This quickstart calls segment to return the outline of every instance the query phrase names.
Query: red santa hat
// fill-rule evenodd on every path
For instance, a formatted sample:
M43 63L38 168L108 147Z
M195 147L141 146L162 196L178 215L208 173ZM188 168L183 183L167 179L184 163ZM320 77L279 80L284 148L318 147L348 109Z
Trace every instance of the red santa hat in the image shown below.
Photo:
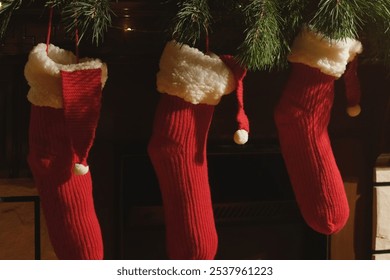
M249 131L249 121L244 109L243 92L243 79L246 77L247 69L241 66L235 59L232 55L221 55L220 57L223 62L230 68L233 74L236 81L236 93L238 106L238 110L236 118L238 124L238 128L234 135L234 139L235 143L240 144L244 144L248 141Z
M99 117L101 102L101 93L107 79L107 65L98 59L85 58L80 60L71 52L52 45L47 45L40 42L30 53L24 71L25 76L30 87L27 98L33 105L49 107L63 111L64 117L73 151L73 167L68 167L73 169L73 173L77 175L85 175L89 170L87 163L88 154L92 146Z

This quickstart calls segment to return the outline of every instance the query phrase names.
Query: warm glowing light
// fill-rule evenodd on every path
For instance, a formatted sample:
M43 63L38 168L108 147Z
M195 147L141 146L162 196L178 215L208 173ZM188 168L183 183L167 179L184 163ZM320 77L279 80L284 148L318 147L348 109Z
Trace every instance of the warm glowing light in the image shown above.
M128 27L124 29L126 30L124 31L130 32L128 31L132 31L134 30L130 27Z

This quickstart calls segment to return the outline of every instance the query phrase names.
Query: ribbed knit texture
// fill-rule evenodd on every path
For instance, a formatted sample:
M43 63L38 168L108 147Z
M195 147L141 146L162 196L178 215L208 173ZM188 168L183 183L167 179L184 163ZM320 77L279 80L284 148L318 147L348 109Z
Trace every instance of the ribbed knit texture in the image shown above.
M214 222L211 197L209 185L206 152L206 145L209 128L215 106L203 104L194 105L185 101L178 97L165 94L161 94L161 98L156 111L153 133L147 149L157 175L162 195L164 207L168 258L173 259L214 259L217 249L218 240Z
M101 106L101 68L97 69L92 69L73 71L69 72L61 71L63 94L63 102L65 118L65 122L70 135L75 157L74 162L86 165L88 154L93 144Z
M95 211L93 200L91 175L89 173L79 176L73 174L73 162L76 157L68 128L65 122L64 110L47 107L40 107L32 105L31 110L29 133L29 151L28 160L41 200L42 207L45 217L51 242L58 258L63 259L103 259L103 245L100 227Z
M321 73L318 69L312 68L303 64L293 63L291 73L284 92L275 111L275 120L278 130L281 149L289 176L294 190L297 202L302 214L308 225L318 232L329 235L338 232L345 224L349 215L349 208L342 179L333 154L327 128L329 123L331 110L334 98L334 77Z

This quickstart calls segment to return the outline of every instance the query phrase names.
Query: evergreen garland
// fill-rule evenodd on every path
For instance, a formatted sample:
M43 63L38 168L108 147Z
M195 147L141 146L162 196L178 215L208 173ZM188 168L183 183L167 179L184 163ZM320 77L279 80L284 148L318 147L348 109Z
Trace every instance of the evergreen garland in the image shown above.
M180 43L188 44L189 45L194 46L202 35L207 35L210 24L211 17L209 8L207 0L185 0L178 3L179 10L177 14L172 21L173 22L171 27L172 37L174 39ZM182 32L184 31L191 31L189 32Z
M287 49L287 45L282 32L284 23L281 16L281 9L279 1L271 0L254 0L244 7L243 11L246 21L246 36L243 42L238 48L238 60L241 64L248 65L252 68L263 70L270 68L275 65L277 66L281 65L283 66L286 61L284 59Z
M43 2L46 8L52 8L58 10L61 15L66 32L75 35L76 29L80 40L84 37L90 37L93 43L97 44L103 41L103 37L108 28L111 24L111 16L112 12L110 8L110 0L85 0L81 1L71 0L48 0ZM22 6L22 4L28 5L34 2L34 0L0 0L0 39L4 36L12 14Z
M302 26L309 25L313 30L333 39L353 38L361 40L368 45L368 51L365 50L365 57L371 61L384 62L388 67L390 63L390 0L378 0L374 1L362 0L240 0L234 1L225 0L219 2L224 5L236 6L240 8L246 22L245 37L241 45L237 49L236 56L240 62L251 70L261 70L286 67L287 57L289 47ZM182 38L192 34L192 46L200 37L198 31L191 28L197 24L180 25L176 23L175 34L182 34ZM181 21L190 21L199 19L199 17L192 17L191 13L186 14L182 13L181 3L186 2L186 11L191 11L191 6L196 6L198 1L179 1L179 8L178 15L181 14ZM215 4L216 0L210 0L206 1ZM182 43L189 43L185 39Z
M0 38L2 38L5 34L8 25L12 15L15 10L19 9L22 3L22 0L8 0L4 1L1 1L0 8Z
M81 41L83 37L90 37L93 43L98 44L103 41L104 35L111 23L111 12L109 0L86 0L82 1L66 0L48 0L45 7L56 8L60 11L64 26L67 33L75 35L77 29L79 36L79 41Z
M315 30L317 30L329 37L334 39L353 38L358 38L358 32L362 27L364 20L364 14L368 9L370 1L364 0L343 0L339 1L331 0L319 0L318 8L313 17L309 22L309 25Z
M286 67L287 63L287 55L293 39L304 25L308 25L314 30L332 39L354 38L363 42L364 49L363 56L366 60L383 63L390 67L390 0L222 0L161 0L161 3L175 2L177 6L177 13L170 21L169 36L180 43L195 46L212 32L214 20L230 13L241 14L240 19L244 27L242 42L236 46L236 58L250 70L263 70ZM73 34L77 28L80 40L85 37L89 37L96 44L103 41L104 35L111 23L110 0L48 0L43 2L46 8L52 7L58 10L61 15L66 31ZM12 13L20 8L24 4L30 4L35 0L0 0L0 37L4 36ZM230 34L226 34L227 41Z

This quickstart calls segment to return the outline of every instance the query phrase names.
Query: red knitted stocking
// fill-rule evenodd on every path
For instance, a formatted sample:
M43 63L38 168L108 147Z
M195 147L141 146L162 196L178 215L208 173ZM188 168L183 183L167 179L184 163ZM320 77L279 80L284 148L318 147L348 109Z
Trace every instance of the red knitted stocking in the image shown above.
M209 127L214 110L214 105L200 104L195 105L185 101L179 97L162 94L156 113L153 134L148 147L148 151L158 178L163 198L165 216L168 254L171 259L214 259L217 248L217 236L214 221L208 178L206 151L206 144Z
M89 150L92 145L100 108L101 84L101 73L100 69L62 72L62 84L64 109L59 109L43 106L31 105L31 113L29 137L30 150L28 159L40 195L50 237L54 249L59 259L103 259L103 249L102 238L99 224L94 208L91 176L86 167L80 171L74 167L74 163L81 163L85 165Z
M28 160L40 195L43 211L45 216L50 238L58 259L103 259L103 247L99 224L95 213L92 194L92 183L90 173L80 176L72 174L73 167L72 162L73 157L71 144L65 123L63 110L31 105L31 111L29 141L30 148Z
M334 158L327 130L334 97L334 77L322 73L317 69L298 63L292 63L292 71L288 82L275 112L275 119L278 130L281 149L299 207L306 222L315 230L324 234L331 234L340 230L345 224L349 215L349 209L342 179Z

